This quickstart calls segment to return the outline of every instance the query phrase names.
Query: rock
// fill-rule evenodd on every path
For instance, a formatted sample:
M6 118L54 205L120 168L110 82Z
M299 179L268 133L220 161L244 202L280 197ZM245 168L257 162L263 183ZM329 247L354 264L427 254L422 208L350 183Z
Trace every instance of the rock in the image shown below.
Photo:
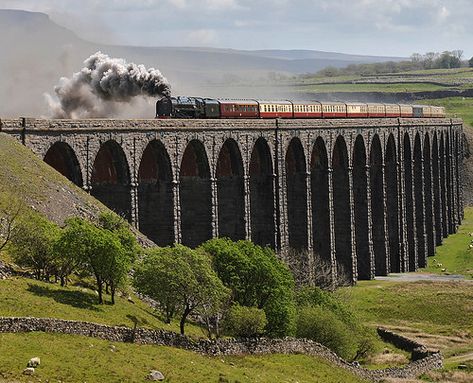
M33 357L35 358L31 358L27 364L27 367L35 367L39 366L41 362L40 363L40 358L38 357Z
M155 381L163 381L165 378L163 374L160 371L156 370L151 370L149 374L148 375L148 380Z
M117 350L115 345L111 345L110 347L110 351L112 352L116 352L116 350Z
M23 370L23 374L26 375L33 375L35 371L36 370L32 367L27 367L27 368Z
M133 304L135 304L134 300L130 297L129 298L128 296L127 301Z
M463 364L459 364L457 368L459 369L463 369L461 370L466 369L469 367L467 365Z

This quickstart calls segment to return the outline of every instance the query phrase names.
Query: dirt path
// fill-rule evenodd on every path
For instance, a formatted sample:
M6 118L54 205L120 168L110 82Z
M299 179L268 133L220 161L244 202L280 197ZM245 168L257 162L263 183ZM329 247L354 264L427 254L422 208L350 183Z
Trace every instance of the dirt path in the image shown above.
M462 275L444 275L428 273L392 273L387 276L379 276L375 277L375 280L379 280L401 282L408 282L425 281L444 282L461 281L467 283L473 283L473 279L467 279Z

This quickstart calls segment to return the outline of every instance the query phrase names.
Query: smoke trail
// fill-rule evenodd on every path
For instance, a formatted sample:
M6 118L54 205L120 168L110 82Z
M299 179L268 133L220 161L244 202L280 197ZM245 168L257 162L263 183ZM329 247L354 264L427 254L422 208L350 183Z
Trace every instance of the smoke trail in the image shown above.
M134 97L141 96L153 97L170 95L170 85L166 79L159 70L152 68L146 69L145 66L127 62L123 59L117 58L111 58L107 55L100 52L97 52L84 61L84 67L70 78L62 77L54 89L57 99L49 94L45 95L53 118L81 118L108 117L112 116L121 103L131 102Z

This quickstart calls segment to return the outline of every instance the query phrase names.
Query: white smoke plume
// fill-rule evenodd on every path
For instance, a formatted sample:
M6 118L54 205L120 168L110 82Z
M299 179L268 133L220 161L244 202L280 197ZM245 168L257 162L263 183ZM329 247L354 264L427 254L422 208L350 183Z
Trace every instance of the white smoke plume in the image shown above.
M46 94L46 99L49 105L51 118L87 118L110 117L114 115L121 104L132 102L136 96L154 97L169 96L171 92L169 83L159 70L132 63L128 63L123 59L110 57L102 52L97 52L84 61L84 66L80 71L73 74L71 78L61 77L59 83L54 89L56 97Z

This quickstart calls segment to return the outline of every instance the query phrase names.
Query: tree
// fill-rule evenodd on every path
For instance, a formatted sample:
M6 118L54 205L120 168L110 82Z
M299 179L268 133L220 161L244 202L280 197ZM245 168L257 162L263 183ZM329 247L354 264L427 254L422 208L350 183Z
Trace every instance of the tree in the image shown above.
M114 213L110 212L105 212L100 214L99 218L98 223L100 227L111 232L115 234L126 252L131 261L134 262L136 257L140 250L140 248L137 242L136 237L131 231L128 223L121 217Z
M113 287L111 293L112 304L115 303L115 288L125 280L131 264L126 252L117 237L111 231L100 228L89 222L80 218L72 218L67 221L67 225L59 242L57 250L61 252L65 256L75 260L81 265L91 271L95 278L99 297L99 304L103 304L103 288L105 283L110 283Z
M0 251L7 246L10 241L14 235L18 232L17 227L20 217L24 210L23 204L20 200L13 197L5 193L1 193L0 196Z
M472 56L468 62L469 63L469 67L472 67L473 69L473 58Z
M139 292L149 296L158 302L166 315L166 321L169 322L176 312L180 313L180 333L184 334L186 321L190 313L202 311L211 307L218 308L228 297L229 292L212 269L209 256L201 250L193 250L181 245L176 245L175 247L155 248L148 250L144 258L136 267L134 275L133 284Z
M280 336L293 335L295 328L295 308L293 295L294 287L294 278L286 265L278 259L271 249L258 246L248 241L233 242L229 239L221 238L208 241L201 246L205 251L212 255L212 264L218 275L225 285L231 289L233 298L240 306L256 307L265 311L267 320L266 333L271 336Z
M117 287L117 283L125 280L120 277L126 274L130 268L131 264L135 261L140 249L135 236L131 231L128 223L123 218L112 212L103 212L99 217L98 223L100 227L113 233L119 241L124 251L123 258L120 259L118 263L116 262L112 265L110 278L105 282L107 293L109 286L112 299L112 303L114 303L115 291ZM125 274L121 270L123 267L127 269ZM117 281L115 277L119 278Z
M16 224L17 235L12 236L9 251L13 258L16 264L22 267L26 267L32 269L37 279L48 279L54 272L54 256L53 247L60 234L60 228L39 214L33 212L31 213L22 215Z

